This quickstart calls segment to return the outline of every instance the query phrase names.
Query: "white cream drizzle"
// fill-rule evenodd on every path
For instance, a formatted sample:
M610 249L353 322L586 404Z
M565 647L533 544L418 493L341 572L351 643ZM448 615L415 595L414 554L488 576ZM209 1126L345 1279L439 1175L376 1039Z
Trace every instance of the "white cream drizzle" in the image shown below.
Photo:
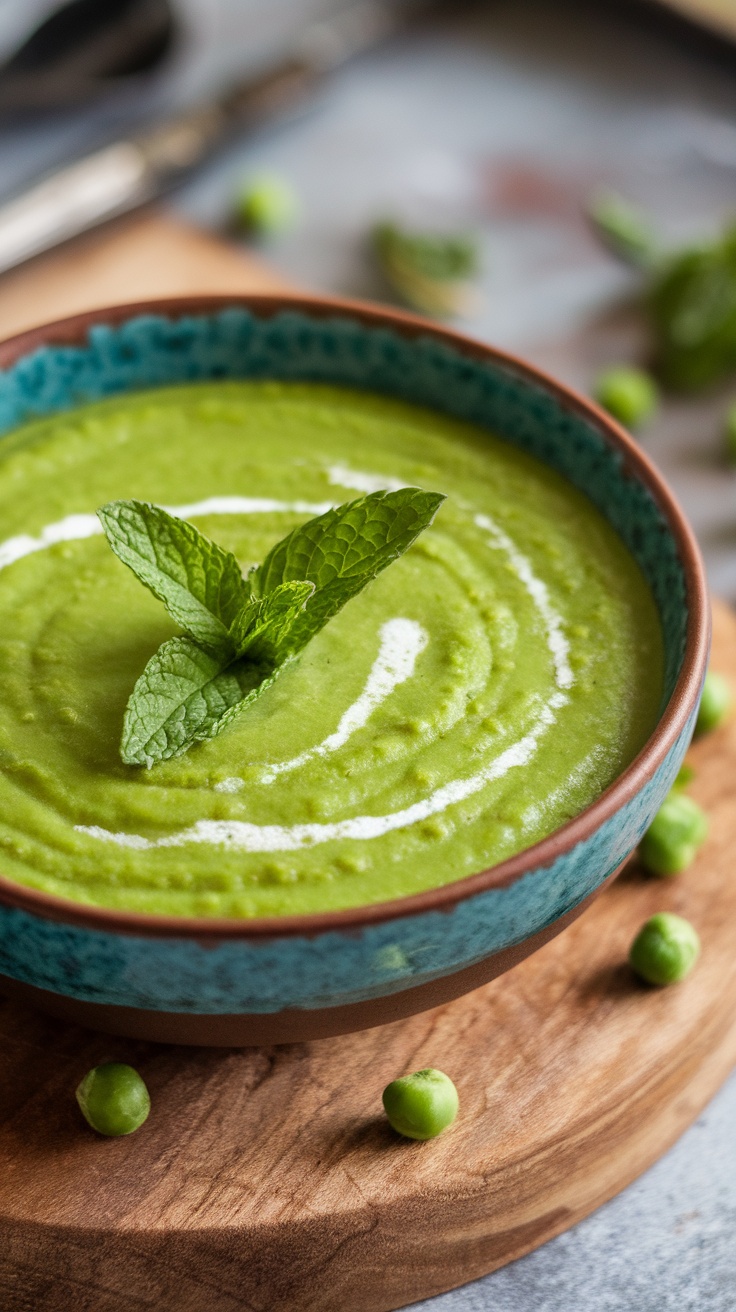
M547 794L542 802L536 803L527 807L523 816L523 824L524 830L528 830L538 825L549 811L559 802L565 799L570 793L585 777L592 767L599 763L604 755L603 749L598 744L570 771L564 782L551 792Z
M269 766L258 781L268 785L279 776L300 767L314 757L326 756L342 747L357 730L364 726L377 706L389 697L396 687L407 680L413 673L417 658L427 645L429 635L416 621L399 617L388 621L380 628L380 649L361 694L342 716L336 730L319 744L286 761Z
M0 570L22 558L60 543L83 539L102 534L102 526L96 514L72 514L43 528L38 537L19 535L0 543ZM213 497L181 506L163 508L176 517L187 518L210 514L214 515L292 512L307 515L319 515L332 508L337 503L331 502L313 503L300 500L289 502L265 498L230 497Z
M298 768L314 757L325 756L341 748L357 730L365 725L373 712L398 686L412 676L417 658L428 642L426 631L415 621L398 617L384 623L380 630L380 648L363 690L358 698L343 714L336 730L319 744L286 761L267 766L259 778L260 784L270 784L280 775ZM218 782L213 786L216 792L232 794L239 792L245 784L245 780L237 775Z
M487 515L479 513L474 516L475 524L489 535L491 545L507 554L518 577L540 612L546 628L548 645L555 669L557 686L562 689L571 687L575 679L569 663L569 645L563 631L563 621L552 606L546 584L534 574L530 563L507 533ZM381 490L396 490L407 485L401 481L370 472L355 470L343 465L334 465L327 468L329 481L340 486L368 493Z
M245 782L240 776L231 776L215 783L213 786L213 791L225 794L234 794L238 792L243 788Z
M363 471L357 471L341 465L327 466L328 479L331 484L358 491L368 494L380 491L396 491L408 486L405 482L385 476Z
M548 589L545 583L535 575L529 562L509 536L486 514L475 514L474 521L477 526L488 533L493 545L507 554L518 577L540 612L547 632L547 643L554 663L557 686L562 689L570 688L575 680L569 661L569 644L564 635L562 620L551 604Z
M449 782L407 808L382 816L360 816L336 822L261 826L243 821L200 820L186 830L153 840L132 833L114 832L99 826L75 825L75 831L128 849L147 850L201 843L247 852L289 851L341 839L370 839L420 822L475 794L487 784L528 763L536 753L540 739L556 721L555 712L569 701L564 692L574 681L562 620L552 606L546 584L535 575L529 562L509 536L488 515L476 514L473 522L488 535L492 547L504 551L543 619L558 690L542 708L532 729L480 770L467 778ZM261 782L268 782L314 758L339 749L356 730L364 725L378 704L412 674L416 660L428 641L425 631L414 621L396 617L381 626L381 647L362 694L343 715L336 731L317 745L289 761L269 766ZM96 514L74 514L44 527L38 537L19 535L0 543L0 570L26 556L59 543L83 539L103 533ZM209 498L166 510L182 519L203 515L291 512L318 516L337 504L230 496ZM364 492L398 489L407 485L398 480L334 464L326 469L330 483ZM233 793L241 789L243 780L235 776L214 785L217 792Z
M110 831L98 826L75 826L77 832L123 847L147 850L201 843L215 845L231 850L258 853L296 850L342 839L369 840L422 821L473 795L488 783L500 778L511 769L527 764L537 752L539 740L555 721L554 711L568 700L559 691L541 708L536 724L525 736L472 776L445 784L427 797L402 810L382 816L360 816L332 823L311 823L288 826L271 825L261 826L242 821L200 820L189 828L158 839L150 840L134 834Z
M26 534L11 537L0 544L0 569L5 568L21 558L60 543L89 537L102 533L102 526L96 515L84 514L72 514L62 520L44 527L39 536L35 538Z

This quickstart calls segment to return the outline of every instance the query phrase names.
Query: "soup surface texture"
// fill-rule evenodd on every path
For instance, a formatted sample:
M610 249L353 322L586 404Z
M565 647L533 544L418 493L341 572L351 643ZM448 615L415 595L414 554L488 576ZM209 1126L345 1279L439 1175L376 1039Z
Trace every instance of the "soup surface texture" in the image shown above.
M591 503L546 466L474 426L390 399L331 386L280 382L217 382L126 395L28 425L0 444L0 872L12 880L82 902L161 914L248 917L321 911L395 899L476 873L546 836L594 800L635 756L656 724L662 692L662 640L654 602L631 555ZM448 494L431 529L328 624L277 681L221 736L149 769L124 765L118 755L124 708L136 680L158 645L178 631L162 606L111 553L94 512L109 499L134 497L162 504L235 553L245 570L298 523L366 491L414 484Z

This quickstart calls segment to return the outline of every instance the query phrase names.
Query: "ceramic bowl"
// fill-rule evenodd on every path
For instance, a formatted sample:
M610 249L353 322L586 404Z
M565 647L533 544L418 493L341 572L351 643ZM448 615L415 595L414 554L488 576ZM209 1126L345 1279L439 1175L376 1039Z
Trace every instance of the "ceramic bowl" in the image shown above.
M271 378L327 381L376 391L436 408L493 430L557 470L592 500L624 540L649 582L660 613L666 652L666 685L660 722L638 757L592 805L543 841L492 868L435 890L377 905L323 914L250 921L168 918L93 908L32 891L0 878L0 987L62 1017L120 1034L181 1043L219 1045L302 1041L384 1023L452 999L504 972L566 926L616 873L637 844L674 780L692 734L708 654L709 612L702 563L690 529L662 478L632 439L604 412L524 362L407 314L350 302L300 297L260 296L171 300L92 312L23 334L0 346L0 431L7 432L31 416L60 411L81 402L146 387L211 378Z

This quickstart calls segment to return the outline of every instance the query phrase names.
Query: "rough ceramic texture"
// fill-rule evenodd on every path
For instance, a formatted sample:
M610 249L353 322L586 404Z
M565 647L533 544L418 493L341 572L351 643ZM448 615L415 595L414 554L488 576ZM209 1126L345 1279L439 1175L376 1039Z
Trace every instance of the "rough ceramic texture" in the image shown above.
M461 902L449 911L431 911L366 927L360 934L337 932L260 942L222 942L217 948L203 947L191 940L136 938L61 925L12 908L0 908L0 974L89 1001L185 1013L273 1013L289 1007L315 1008L361 1001L418 985L467 967L551 924L600 886L635 847L673 782L690 738L692 724L649 783L591 837L548 867L530 872L506 888L490 890Z
M557 470L591 498L629 546L651 586L662 617L667 657L665 697L672 692L684 650L686 616L684 576L671 535L652 498L639 483L623 476L620 458L591 423L561 406L557 397L497 364L471 359L429 337L407 338L385 328L369 328L350 318L315 318L290 310L262 320L242 308L230 308L210 316L188 316L173 320L153 315L136 317L116 328L100 325L91 328L88 347L44 347L21 359L0 377L0 432L10 430L31 416L52 413L91 400L134 389L217 378L272 378L330 381L378 391L435 408L495 430Z
M324 319L289 310L261 320L245 309L229 308L219 313L171 320L158 316L139 316L117 327L93 326L86 347L47 346L20 360L0 378L0 431L7 431L31 416L56 412L83 402L128 390L199 379L258 377L327 380L382 392L427 405L489 427L551 465L592 498L627 543L651 585L662 619L666 652L665 701L674 688L684 652L687 613L683 572L672 536L647 489L623 472L621 459L591 423L563 405L555 394L498 364L472 359L428 337L409 338L344 317ZM559 918L593 892L633 850L672 783L691 736L690 723L649 782L594 833L548 867L532 870L506 887L485 890L445 911L426 911L368 926L359 933L335 930L312 937L292 937L262 941L230 940L208 948L191 939L135 937L59 924L17 909L0 908L0 973L88 1001L187 1013L276 1012L291 1006L314 1008L366 1000L450 974L527 938Z

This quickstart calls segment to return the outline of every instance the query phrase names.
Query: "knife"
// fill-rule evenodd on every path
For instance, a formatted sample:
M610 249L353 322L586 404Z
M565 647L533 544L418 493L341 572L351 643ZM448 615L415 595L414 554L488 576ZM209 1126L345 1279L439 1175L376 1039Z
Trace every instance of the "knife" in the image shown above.
M246 131L294 108L315 91L333 70L399 28L418 5L387 0L360 0L337 15L306 28L289 56L264 73L231 88L214 101L181 112L148 130L109 145L48 176L0 208L0 272L89 229L132 210L168 191L238 131Z

